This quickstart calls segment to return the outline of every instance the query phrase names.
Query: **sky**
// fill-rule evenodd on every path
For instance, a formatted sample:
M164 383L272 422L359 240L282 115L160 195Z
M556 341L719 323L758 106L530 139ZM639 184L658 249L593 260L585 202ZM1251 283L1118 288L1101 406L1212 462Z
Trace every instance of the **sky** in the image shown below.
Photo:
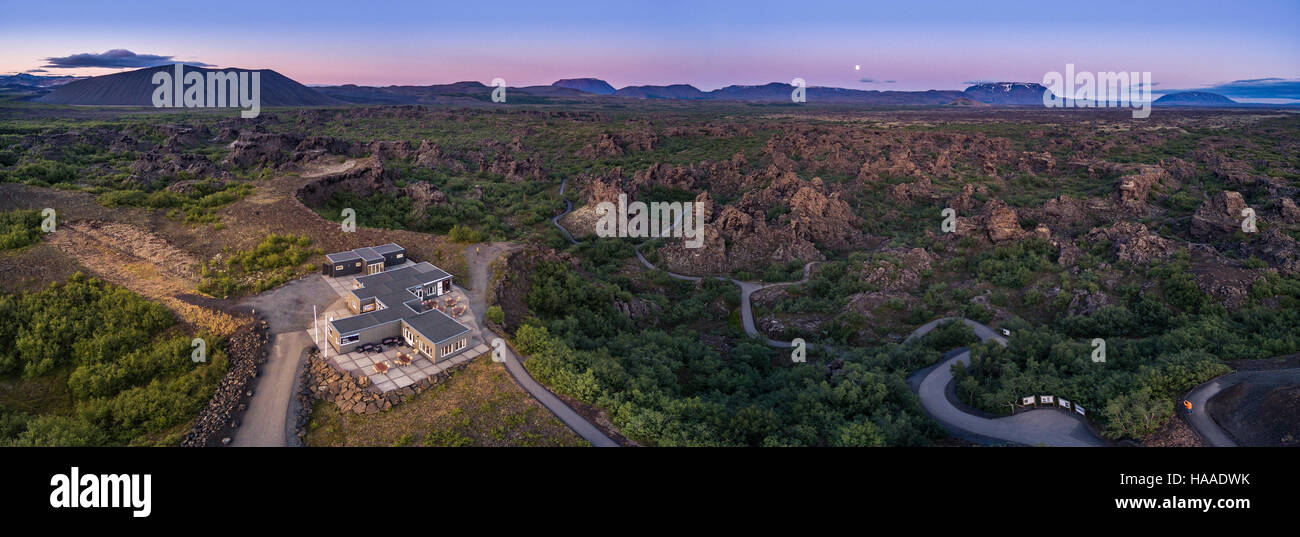
M806 80L808 85L883 90L961 89L977 81L1042 81L1044 74L1074 63L1076 71L1151 71L1157 93L1173 89L1229 88L1262 100L1287 95L1300 100L1300 0L1216 1L1190 0L1055 2L1009 0L789 1L617 0L556 2L506 0L318 2L177 1L43 2L0 0L0 73L99 75L127 68L178 61L223 67L270 68L305 84L422 85L503 78L512 86L549 84L560 78L597 77L615 86L684 83L708 90L728 85Z

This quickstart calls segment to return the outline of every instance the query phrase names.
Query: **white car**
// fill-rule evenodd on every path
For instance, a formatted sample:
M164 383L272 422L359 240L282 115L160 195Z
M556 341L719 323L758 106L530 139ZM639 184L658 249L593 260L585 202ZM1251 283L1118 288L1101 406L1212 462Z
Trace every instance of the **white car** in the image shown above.
M1003 328L1001 331L1003 336L1008 336L1008 338L1011 334L1010 330Z

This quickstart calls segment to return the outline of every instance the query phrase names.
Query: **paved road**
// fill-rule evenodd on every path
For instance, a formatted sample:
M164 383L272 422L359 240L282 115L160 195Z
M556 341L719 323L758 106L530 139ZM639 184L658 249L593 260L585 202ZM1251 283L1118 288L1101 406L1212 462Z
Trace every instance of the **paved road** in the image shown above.
M1030 411L1006 417L990 419L966 413L954 405L947 397L947 389L953 378L951 368L957 362L969 365L970 351L963 351L933 367L920 383L918 395L925 411L959 436L973 436L1026 445L1089 447L1106 446L1105 442L1097 438L1080 419L1059 410L1046 409ZM974 330L981 341L993 340L1005 346L1008 342L993 329L969 319L960 319ZM921 337L948 319L938 319L921 326L906 338L905 342Z
M552 218L551 221L564 235L571 244L577 245L578 243L570 232L557 221L573 210L573 206L571 201L566 198L564 199L566 206L565 211ZM562 198L564 195L567 184L567 178L563 178L559 193Z
M1259 381L1278 382L1279 378L1290 377L1300 384L1300 368L1284 369L1245 371L1229 374L1209 381L1192 389L1184 398L1193 402L1193 412L1185 416L1193 428L1212 447L1234 447L1238 445L1234 438L1215 421L1206 410L1208 401L1223 390L1242 382L1255 380ZM1178 411L1183 412L1181 399L1178 403Z
M532 378L525 368L518 356L522 356L512 348L506 354L505 365L508 372L516 382L520 386L576 433L596 447L618 447L617 443L571 408L546 388ZM472 290L468 291L471 311L478 319L479 327L486 327L486 289L488 285L490 263L502 254L510 250L513 246L507 243L468 246L464 254L468 262ZM494 334L485 328L484 337L490 344Z
M271 337L268 361L262 368L262 372L252 386L254 393L243 416L241 427L234 433L232 446L289 446L289 439L293 437L291 407L299 370L305 359L307 349L315 344L304 329L312 323L312 304L334 303L320 311L342 306L343 301L325 281L323 276L317 274L305 277L273 290L247 299L240 305L250 307L267 320Z

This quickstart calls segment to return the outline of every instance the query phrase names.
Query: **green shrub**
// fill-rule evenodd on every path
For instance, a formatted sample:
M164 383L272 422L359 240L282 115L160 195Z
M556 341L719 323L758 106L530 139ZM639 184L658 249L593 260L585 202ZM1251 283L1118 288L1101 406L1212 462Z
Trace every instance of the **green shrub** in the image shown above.
M0 250L17 249L39 242L41 235L40 227L42 219L38 211L15 210L0 213Z

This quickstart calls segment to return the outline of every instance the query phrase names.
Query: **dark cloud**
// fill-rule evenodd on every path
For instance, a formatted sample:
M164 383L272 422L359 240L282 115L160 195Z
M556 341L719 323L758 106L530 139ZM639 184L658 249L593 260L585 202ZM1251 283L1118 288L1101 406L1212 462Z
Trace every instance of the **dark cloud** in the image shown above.
M44 69L36 68L38 69L30 69L24 72L31 74L29 73L44 73L49 72L48 70Z
M891 84L897 82L894 80L878 80L871 78L860 78L858 82L865 83L882 83Z
M1211 86L1200 90L1221 94L1228 97L1254 99L1300 99L1300 79L1288 79L1272 77L1266 78L1239 80Z
M45 58L47 64L41 67L65 69L70 68L130 68L149 67L175 63L179 63L171 55L137 54L131 51L123 49L113 49L102 53L83 53L60 57ZM179 62L187 65L198 66L210 66L200 62Z

